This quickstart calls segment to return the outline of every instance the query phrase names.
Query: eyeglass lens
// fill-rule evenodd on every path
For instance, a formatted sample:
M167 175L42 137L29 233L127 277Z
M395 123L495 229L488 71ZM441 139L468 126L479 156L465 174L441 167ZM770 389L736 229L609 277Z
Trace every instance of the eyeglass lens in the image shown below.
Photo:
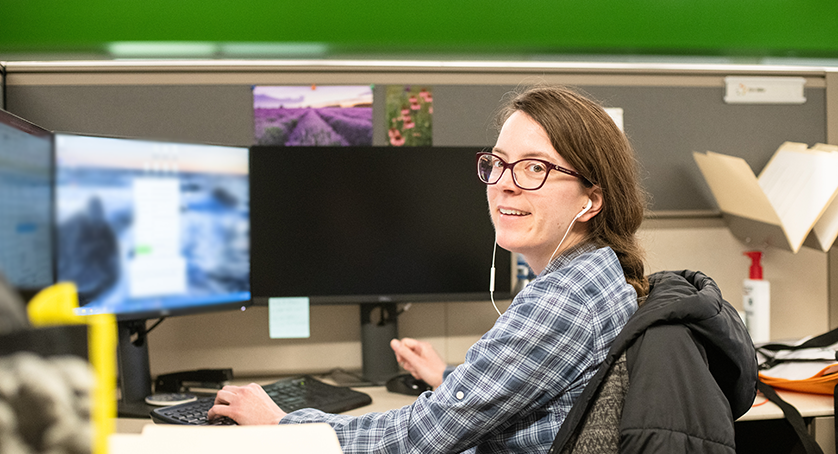
M539 188L544 182L548 173L548 169L541 161L535 160L523 160L515 163L511 168L513 175L513 179L516 185L523 189L531 190ZM487 184L493 184L497 183L505 170L510 165L501 159L493 155L482 155L478 161L478 173L481 180Z

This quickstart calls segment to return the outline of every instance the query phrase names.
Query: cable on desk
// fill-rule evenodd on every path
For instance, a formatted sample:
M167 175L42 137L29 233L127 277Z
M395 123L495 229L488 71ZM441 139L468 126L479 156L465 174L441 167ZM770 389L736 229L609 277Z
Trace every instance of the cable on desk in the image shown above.
M756 403L752 404L751 408L755 408L763 405L770 401L765 395L760 392L759 391L758 396L762 396L764 399L764 400L758 403Z
M335 368L326 373L318 376L321 377L328 377L342 387L365 387L374 386L376 385L362 376L353 372L348 371L342 368ZM337 378L341 375L348 377L351 380Z

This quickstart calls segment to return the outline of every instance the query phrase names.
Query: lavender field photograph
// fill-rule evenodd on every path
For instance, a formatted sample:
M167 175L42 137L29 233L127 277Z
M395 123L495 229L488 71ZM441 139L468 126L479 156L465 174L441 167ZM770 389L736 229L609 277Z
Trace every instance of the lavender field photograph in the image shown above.
M373 127L372 122L372 105L373 98L371 86L253 86L253 93L255 144L262 145L308 146L372 146Z

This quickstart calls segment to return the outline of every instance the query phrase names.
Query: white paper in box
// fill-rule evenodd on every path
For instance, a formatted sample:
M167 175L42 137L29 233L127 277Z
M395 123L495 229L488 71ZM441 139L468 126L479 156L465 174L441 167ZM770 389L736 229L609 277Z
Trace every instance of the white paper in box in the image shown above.
M827 251L838 236L838 204L835 200L838 193L838 147L819 144L811 148L801 143L785 142L775 153L758 178L742 158L712 152L700 153L694 152L694 157L734 235L747 242L759 246L765 244L790 250L795 253L804 245Z

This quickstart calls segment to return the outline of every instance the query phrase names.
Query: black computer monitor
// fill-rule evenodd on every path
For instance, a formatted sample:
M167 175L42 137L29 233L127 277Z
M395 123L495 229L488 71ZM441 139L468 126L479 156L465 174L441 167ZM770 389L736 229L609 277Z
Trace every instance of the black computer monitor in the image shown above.
M142 401L151 389L145 329L146 319L216 310L243 308L250 300L250 241L248 159L247 148L57 133L55 137L55 199L57 280L74 282L79 290L79 314L114 313L119 323L119 361L123 403Z
M479 147L291 147L251 146L252 293L258 305L273 297L308 297L312 304L361 303L364 376L376 383L399 371L388 342L395 336L395 305L401 302L488 300L494 238L486 197L486 186L477 178L475 155ZM511 253L497 249L495 298L508 298L511 293ZM383 318L392 323L372 322L368 317L379 307Z
M0 109L0 271L9 283L27 300L37 292L54 283L51 234L52 216L52 133L6 111Z

